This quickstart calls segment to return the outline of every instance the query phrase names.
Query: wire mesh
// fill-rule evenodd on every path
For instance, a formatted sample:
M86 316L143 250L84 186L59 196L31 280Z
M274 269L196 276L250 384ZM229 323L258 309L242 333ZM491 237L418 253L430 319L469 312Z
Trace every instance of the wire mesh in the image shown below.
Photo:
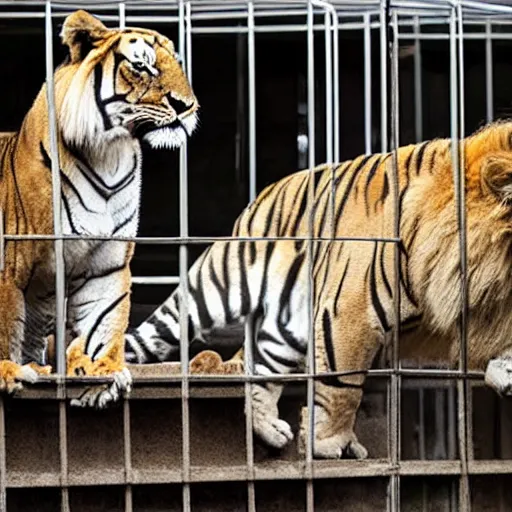
M268 378L253 374L255 331L254 318L247 322L244 345L246 374L238 376L189 375L188 300L180 302L180 375L140 380L145 386L180 383L181 419L181 472L159 483L181 483L181 504L184 511L193 510L193 482L206 480L191 464L191 433L189 401L196 383L243 383L246 406L246 465L238 471L233 467L225 480L247 482L247 510L258 510L256 481L293 477L305 481L306 511L316 511L315 481L327 478L360 477L386 477L388 482L387 508L398 512L404 479L413 475L450 475L458 479L457 506L459 510L471 510L470 475L504 473L512 469L511 461L476 461L473 456L471 425L472 421L471 382L482 380L482 372L467 371L467 273L464 168L464 152L459 143L465 134L464 103L464 41L481 40L485 46L486 120L494 119L493 42L511 40L511 33L494 32L494 27L512 25L512 7L473 1L384 2L372 1L351 2L311 0L305 1L251 1L201 2L181 0L175 2L97 1L84 2L0 1L0 18L13 19L45 18L46 74L53 185L54 235L26 236L4 233L0 217L0 269L2 265L6 241L51 240L55 243L56 265L56 343L58 380L59 448L60 464L58 486L61 492L61 511L69 511L68 445L67 386L80 385L87 381L65 378L65 286L63 253L64 241L85 238L62 234L58 145L53 78L53 24L75 8L86 7L97 14L100 19L120 25L165 23L178 25L179 49L188 77L192 81L193 38L208 34L247 34L249 161L249 201L255 199L258 189L256 151L257 136L256 63L261 56L256 53L258 33L302 32L307 42L307 82L309 197L309 233L308 237L248 238L190 236L188 226L188 157L186 145L180 149L180 234L174 237L155 237L115 238L121 240L133 240L140 244L165 244L179 246L179 276L134 276L133 282L139 284L179 284L184 291L181 297L188 298L188 245L219 241L268 241L304 240L309 246L309 340L306 372ZM388 455L386 459L364 463L327 465L314 460L315 407L314 403L315 382L326 376L347 376L349 372L317 372L315 361L313 244L350 241L391 244L395 247L395 303L396 325L400 325L400 256L399 183L396 149L400 146L399 41L413 41L415 133L417 142L423 139L422 75L421 44L424 40L447 41L450 54L450 88L452 164L459 222L462 299L459 368L455 370L409 369L400 366L398 328L394 333L392 348L392 368L368 370L368 376L385 380L389 397ZM325 90L325 152L327 164L338 163L343 142L340 133L340 98L339 31L358 31L363 35L364 75L364 148L369 155L376 145L372 142L373 97L372 92L372 31L378 31L380 68L380 151L392 151L395 173L395 219L393 237L334 237L323 238L314 236L314 169L316 162L315 114L317 110L315 92L320 82ZM272 381L305 382L309 429L304 463L282 472L258 467L252 435L251 395L254 383ZM457 381L457 421L448 421L450 430L457 430L458 458L453 447L448 449L450 461L406 461L402 459L400 434L401 418L400 407L405 378L450 379ZM133 469L130 399L123 402L124 510L134 511L133 486L141 483ZM5 404L0 398L0 512L7 511L7 487ZM424 390L418 392L420 459L425 459ZM317 72L314 47L320 43L314 37L316 32L324 34L325 76ZM445 32L425 33L423 27L440 27ZM482 27L482 33L466 32L465 27ZM335 190L331 190L333 220ZM107 237L90 236L91 240L112 239ZM454 396L447 400L454 407ZM99 384L110 379L96 379Z

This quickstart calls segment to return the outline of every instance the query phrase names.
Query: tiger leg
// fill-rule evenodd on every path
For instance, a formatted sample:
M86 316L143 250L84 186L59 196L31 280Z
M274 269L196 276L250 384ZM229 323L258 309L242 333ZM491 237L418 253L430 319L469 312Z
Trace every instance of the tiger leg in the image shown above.
M325 382L315 381L315 421L314 456L321 458L340 458L344 455L362 459L367 457L367 450L358 440L354 432L356 416L363 394L362 388L366 375L379 346L380 339L375 330L365 323L356 324L349 322L342 325L342 318L350 318L348 311L345 315L330 315L325 309L320 320L315 324L317 373L322 373L329 370L339 372L359 372L354 374L331 378ZM301 443L304 447L307 433L307 422L302 421Z
M279 323L273 320L274 316L267 311L267 315L257 333L257 342L254 356L255 362L255 375L267 376L287 374L295 370L304 358L304 351L303 344L293 339L290 331L279 327ZM276 448L282 448L295 438L291 428L287 422L279 418L278 402L284 386L279 383L266 382L253 384L252 393L253 430L265 443Z
M25 300L23 294L12 281L4 277L0 282L0 392L12 393L22 388L21 382L36 382L40 373L48 373L48 368L40 367L34 363L22 365L22 345L24 338L25 306Z
M83 287L68 299L69 317L78 335L67 348L67 372L69 376L113 376L113 383L88 388L78 399L72 400L71 405L84 407L88 406L103 408L119 399L123 391L130 393L132 380L130 372L126 366L124 352L124 334L128 324L130 291L130 273L128 265L121 269L89 279ZM98 289L103 293L98 297Z

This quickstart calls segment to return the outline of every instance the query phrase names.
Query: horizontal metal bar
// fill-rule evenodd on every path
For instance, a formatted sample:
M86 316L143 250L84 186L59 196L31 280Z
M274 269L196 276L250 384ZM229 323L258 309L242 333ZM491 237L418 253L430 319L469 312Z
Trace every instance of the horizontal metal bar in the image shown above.
M189 374L190 382L217 384L256 382L302 382L308 379L323 380L321 379L336 377L340 378L363 374L368 378L388 378L392 375L398 375L409 378L450 379L483 380L485 372L477 371L470 371L463 373L459 370L427 369L405 369L376 369L356 371L307 373L277 374L269 376L237 374L224 375L212 374ZM182 379L180 363L167 363L167 374L164 369L159 376L137 377L137 369L147 365L128 365L134 374L134 385L143 385L180 383ZM87 385L97 385L113 382L113 377L67 377L60 379L57 375L41 376L35 387L43 385L55 385L58 380L65 383L67 387Z
M133 284L141 284L156 285L179 284L180 281L179 276L168 276L170 277L162 276L132 276L131 280Z
M128 24L177 23L180 18L176 15L132 15L125 16ZM306 24L260 24L255 27L255 32L268 33L285 31L290 32L304 32L308 29ZM192 28L192 34L220 34L231 33L236 34L248 32L246 26L224 26L202 27L197 25ZM0 19L39 19L44 17L44 13L35 11L27 12L14 12L0 12ZM420 26L426 25L433 26L446 24L449 17L445 16L435 18L431 16L422 18L419 13L412 11L407 13L408 17L418 16ZM365 26L363 21L359 22L339 22L339 29L343 31L362 30ZM237 14L226 14L213 19L228 20L246 19L247 15L243 13ZM103 22L118 22L118 14L95 14ZM469 20L465 19L464 25L480 26L485 27L487 19L479 19ZM412 27L414 23L412 19L401 19L398 23L399 27ZM491 20L491 24L502 25L512 25L512 19ZM52 13L52 18L64 18L70 13L66 11L57 11ZM348 12L343 14L344 17L362 18L365 14ZM316 31L325 31L324 23L317 23L312 27ZM192 15L192 21L212 19L206 16ZM410 34L400 34L400 38L406 38L413 39L418 38L412 33ZM377 21L370 22L370 28L377 29L381 24ZM276 15L284 17L289 13L278 11ZM469 34L471 39L477 34ZM426 38L424 33L420 38ZM271 13L264 13L267 17ZM463 38L468 38L466 33ZM497 34L500 36L505 34Z
M509 34L505 33L493 33L489 34L471 33L464 33L462 40L512 40L512 33ZM397 38L404 40L449 40L450 36L447 34L411 34L401 33ZM456 34L455 39L459 40L461 38Z
M461 6L464 12L475 12L505 14L512 14L512 8L509 6L469 0L461 0ZM449 1L438 2L430 0L421 2L417 1L397 1L391 2L391 9L415 9L427 11L432 10L449 9L453 3ZM227 0L223 0L223 4L196 0L191 2L194 9L207 8L219 11L240 10L246 8L246 1L231 2ZM379 5L379 1L366 2L362 0L350 2L335 0L331 0L331 3L336 10L353 10L376 9ZM113 6L118 4L118 0L91 0L85 1L75 0L69 4L64 0L54 0L52 4L65 6L70 5L74 8L78 8L98 6ZM281 0L273 2L269 1L255 0L255 12L258 8L272 5L278 8L303 8L305 2ZM133 1L125 2L127 6L134 6L147 4L147 8L158 7L166 4L170 7L177 8L177 1L169 2L152 0L147 2L143 0ZM16 2L12 0L1 0L0 5L43 6L44 0L20 0Z
M401 239L390 237L305 237L298 236L296 237L236 237L232 236L204 237L135 237L109 236L100 236L64 235L60 236L52 235L12 235L4 234L4 240L9 241L51 241L61 239L68 241L81 241L85 240L106 241L132 241L141 244L207 244L219 241L246 242L269 241L303 241L326 242L344 241L365 242L389 242L400 243Z
M402 460L398 466L394 466L386 459L369 459L365 460L313 460L313 479L326 479L374 477L383 477L392 475L411 476L457 476L461 474L461 465L459 460ZM254 463L254 480L300 480L306 478L303 461L268 460L262 463ZM126 483L124 468L108 469L104 468L100 471L97 469L81 470L69 473L69 487L122 485ZM202 482L247 481L246 465L216 466L203 466L191 465L190 482ZM7 488L58 487L60 475L57 471L41 472L12 470L8 472ZM133 469L128 484L135 485L182 483L182 473L180 467L170 468ZM480 460L468 462L468 474L473 475L507 474L512 472L512 460Z

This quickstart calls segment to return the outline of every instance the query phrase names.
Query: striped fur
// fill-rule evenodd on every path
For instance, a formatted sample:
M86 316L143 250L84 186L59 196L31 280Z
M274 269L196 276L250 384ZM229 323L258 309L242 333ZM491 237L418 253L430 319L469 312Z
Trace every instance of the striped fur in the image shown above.
M399 197L401 243L368 241L315 241L313 254L314 312L316 371L357 372L315 383L315 456L333 458L348 454L362 459L368 453L357 440L353 430L366 373L380 347L388 347L395 322L395 277L400 286L401 357L445 364L457 364L459 353L457 327L461 309L459 234L453 184L450 141L440 139L400 148L397 153L398 180L396 184L391 154L366 155L330 168L324 165L314 170L314 235L329 238L333 229L337 236L388 238L394 235L395 204ZM255 374L267 376L292 372L304 363L308 338L308 253L305 241L248 241L218 242L209 247L189 270L189 338L206 340L227 325L241 325L247 318L256 323L256 341L254 345ZM485 369L488 361L512 354L511 276L512 122L493 123L462 141L466 168L468 274L470 312L468 353L469 367ZM308 170L287 177L266 188L238 219L233 232L234 236L271 237L308 236ZM165 303L126 338L126 356L130 363L174 359L179 352L179 304L182 291L178 287ZM281 448L293 437L289 426L278 417L277 404L282 386L254 385L254 430L270 445ZM395 276L395 249L400 252L399 276Z
M75 235L135 236L138 228L142 154L139 141L146 140L155 146L176 147L194 128L197 102L179 63L171 42L156 32L141 29L111 30L86 12L77 10L64 21L61 40L69 49L69 59L55 71L55 101L59 132L58 146L60 169L63 233ZM67 240L64 244L68 328L74 338L67 352L68 375L114 375L114 384L104 388L90 388L75 404L103 407L130 387L130 376L124 361L124 333L128 322L131 281L129 267L134 243ZM5 249L5 269L0 275L0 360L0 388L10 391L20 387L16 380L35 380L38 372L48 373L51 369L38 367L46 363L46 335L53 333L55 309L55 259L53 242L8 242ZM52 189L52 167L45 86L44 85L18 132L0 138L0 199L6 234L53 234Z

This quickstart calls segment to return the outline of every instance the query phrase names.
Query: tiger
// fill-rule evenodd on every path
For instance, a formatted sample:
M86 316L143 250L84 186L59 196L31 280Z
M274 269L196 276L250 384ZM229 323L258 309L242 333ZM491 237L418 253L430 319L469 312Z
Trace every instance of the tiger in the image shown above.
M485 370L485 382L502 395L512 392L512 185L512 121L501 120L484 126L452 147L452 140L440 138L400 147L394 152L362 155L347 162L296 172L266 187L236 220L232 234L244 240L217 241L208 247L189 269L186 296L180 286L146 321L126 333L126 360L131 363L146 363L176 359L180 349L179 306L184 298L188 304L188 339L207 344L229 326L237 329L250 321L255 333L251 344L256 380L252 386L253 430L269 446L282 449L295 437L288 423L278 417L278 403L283 386L271 377L288 374L304 367L309 341L314 344L315 370L322 378L314 379L314 458L366 458L368 453L353 431L365 379L378 353L390 354L395 328L400 329L399 360L456 366L460 357L459 326L462 308L460 235L457 196L454 191L452 149L461 153L466 199L468 293L467 368ZM310 267L312 272L314 339L310 341L308 298ZM201 352L191 360L191 370L200 373L202 353L209 357L212 351ZM299 448L304 445L307 426L299 431ZM311 204L313 234L319 240L309 241ZM394 304L399 290L399 313ZM246 237L260 237L253 242Z
M54 87L63 235L135 237L138 229L143 141L152 147L172 149L181 146L196 127L199 106L172 41L157 32L140 28L110 29L87 11L79 10L67 15L59 37L69 53L54 73ZM111 376L110 385L90 386L71 405L103 408L131 389L132 379L124 360L124 334L128 325L131 287L130 263L134 250L134 242L92 240L64 241L66 330L72 335L66 351L67 376ZM55 329L56 277L56 257L53 240L23 241L8 239L5 243L4 266L0 275L0 389L8 395L53 370L47 363L47 343ZM52 195L52 153L50 147L47 88L44 84L17 132L0 137L0 204L6 235L50 235L54 234Z

